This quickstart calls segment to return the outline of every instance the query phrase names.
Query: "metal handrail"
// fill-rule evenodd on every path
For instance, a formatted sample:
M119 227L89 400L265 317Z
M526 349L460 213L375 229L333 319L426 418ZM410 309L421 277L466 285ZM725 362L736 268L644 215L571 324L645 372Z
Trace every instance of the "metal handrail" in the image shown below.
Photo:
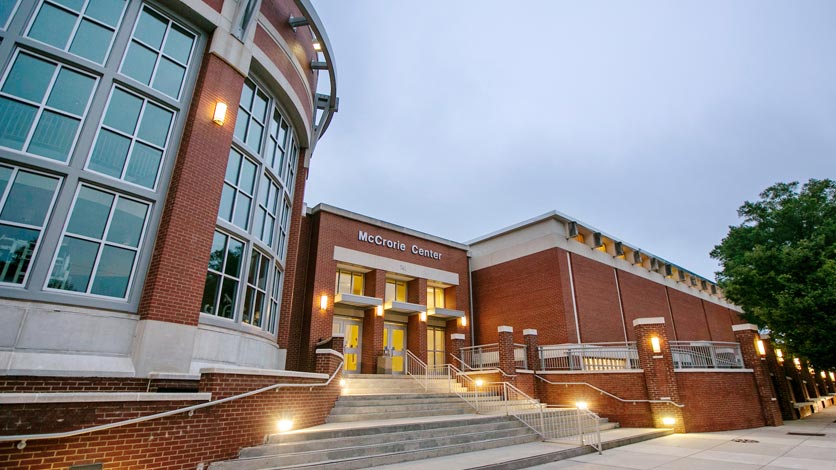
M111 429L184 413L188 413L192 416L194 411L258 394L268 391L281 388L303 388L324 387L329 385L343 368L344 361L341 361L337 368L326 382L313 384L295 384L279 383L233 396L196 405L117 422L69 431L50 433L22 435L14 435L0 436L0 442L19 441L17 448L23 450L26 446L26 441L33 440L59 439Z
M449 355L461 364L463 369L467 369L467 371L463 372L459 370L462 374L466 374L470 372L481 373L490 373L497 372L506 377L516 377L516 374L513 375L505 373L503 370L498 367L493 367L482 369L475 369L471 367L467 364L461 359L452 354Z
M671 400L646 400L624 399L593 385L586 382L553 382L539 375L535 374L535 377L551 385L581 385L589 387L601 393L619 401L626 403L666 403L671 404L680 408L684 408L685 404L679 404Z

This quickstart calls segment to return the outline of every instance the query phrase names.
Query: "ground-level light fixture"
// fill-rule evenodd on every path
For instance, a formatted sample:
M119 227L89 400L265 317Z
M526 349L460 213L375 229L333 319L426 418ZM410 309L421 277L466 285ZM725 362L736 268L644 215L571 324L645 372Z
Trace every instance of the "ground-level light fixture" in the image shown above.
M326 310L328 305L328 296L323 294L320 298L320 309L322 310Z
M675 425L676 421L677 420L673 417L667 416L668 417L663 417L662 420L663 425L667 426L671 426Z
M484 383L484 381L482 379L476 379L475 382L476 387L482 387Z
M584 401L577 401L575 404L577 409L582 410L587 410L588 408L588 403Z
M654 336L650 338L650 340L651 344L653 353L661 353L661 344L660 340L658 336Z
M283 419L279 420L277 424L277 428L279 432L285 432L290 431L293 427L293 420Z
M213 122L218 125L223 126L225 119L227 108L227 104L223 102L216 102L213 117Z
M345 387L347 383L345 379L340 379L339 384L340 387Z

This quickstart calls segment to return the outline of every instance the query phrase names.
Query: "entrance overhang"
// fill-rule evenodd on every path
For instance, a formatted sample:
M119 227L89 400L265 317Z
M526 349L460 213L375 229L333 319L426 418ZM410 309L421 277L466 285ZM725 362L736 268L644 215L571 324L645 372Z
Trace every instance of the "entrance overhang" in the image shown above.
M465 312L460 310L449 309L441 308L435 308L433 309L428 309L427 311L428 315L437 317L442 318L448 318L446 319L456 318L456 319L465 317Z
M369 308L379 306L383 304L383 300L380 298L365 296L341 293L335 295L334 305L345 306L364 308Z
M387 312L408 314L411 315L418 314L426 311L426 306L423 305L406 302L390 301L392 302L387 302L384 306L384 310Z

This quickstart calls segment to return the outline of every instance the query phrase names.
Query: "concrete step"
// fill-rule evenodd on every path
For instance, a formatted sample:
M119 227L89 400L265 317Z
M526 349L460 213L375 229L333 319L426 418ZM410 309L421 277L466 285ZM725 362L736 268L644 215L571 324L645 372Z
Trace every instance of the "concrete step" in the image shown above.
M444 436L417 437L408 432L396 437L400 440L347 447L312 450L302 452L270 454L275 450L281 451L281 446L263 446L264 450L248 449L242 451L241 458L233 461L213 463L209 470L254 470L296 468L315 468L325 470L350 470L409 461L537 441L539 437L532 431L520 423L516 426L484 431L462 432ZM461 420L450 420L442 427L453 427L462 431ZM412 426L422 427L425 423L420 423ZM376 437L383 438L379 433Z
M415 403L392 403L385 405L376 404L364 405L355 404L352 406L346 406L338 403L331 411L330 415L347 414L362 414L366 413L373 414L378 414L394 412L407 411L441 410L456 409L461 409L472 410L472 407L462 400L456 400L458 401L428 402L419 401Z
M377 413L338 414L332 414L326 417L326 423L339 423L371 420L394 419L415 418L419 417L434 416L459 415L474 411L473 408L466 404L460 407L456 407L422 410L413 410L393 411Z

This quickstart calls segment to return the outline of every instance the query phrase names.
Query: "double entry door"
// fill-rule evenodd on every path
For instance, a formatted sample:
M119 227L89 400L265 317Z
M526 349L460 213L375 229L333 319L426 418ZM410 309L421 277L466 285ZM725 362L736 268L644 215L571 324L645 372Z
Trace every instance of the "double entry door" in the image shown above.
M384 353L392 358L392 374L404 374L406 341L406 326L403 324L386 322L384 325L384 334L383 339Z
M362 347L361 340L362 320L348 317L338 317L334 316L332 332L335 334L344 334L344 373L358 373L360 365L359 361Z

